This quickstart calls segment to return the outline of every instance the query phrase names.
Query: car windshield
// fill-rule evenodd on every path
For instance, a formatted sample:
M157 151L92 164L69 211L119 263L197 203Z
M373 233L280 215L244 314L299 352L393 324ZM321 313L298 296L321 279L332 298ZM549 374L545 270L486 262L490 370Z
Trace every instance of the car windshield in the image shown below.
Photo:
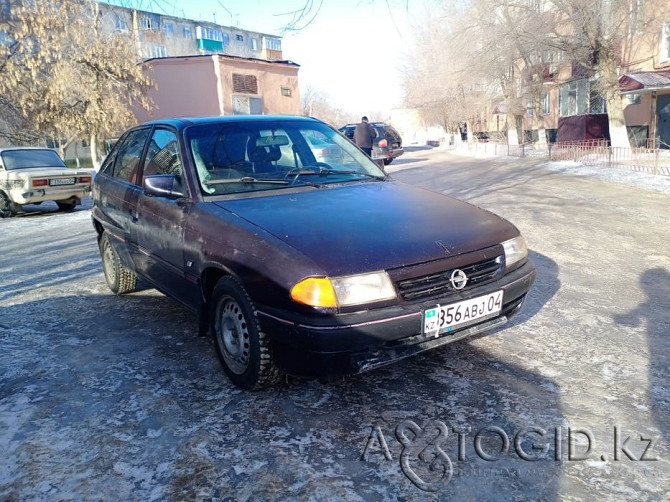
M27 149L23 150L7 150L0 153L4 167L8 170L14 170L19 169L44 167L49 168L62 168L66 167L64 162L55 151L47 149L42 150L36 149Z
M202 191L206 195L217 195L304 186L322 186L327 184L386 178L383 171L341 134L322 123L309 120L280 120L237 123L218 123L194 125L186 130L186 139L192 154Z

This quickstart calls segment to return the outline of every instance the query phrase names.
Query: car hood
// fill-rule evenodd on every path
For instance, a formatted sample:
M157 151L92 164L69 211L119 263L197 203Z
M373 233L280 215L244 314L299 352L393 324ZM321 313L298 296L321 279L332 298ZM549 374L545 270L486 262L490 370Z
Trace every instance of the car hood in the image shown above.
M519 232L512 224L488 211L444 195L394 181L348 184L277 195L213 202L218 206L233 213L272 234L323 268L326 274L333 276L400 267L443 258L491 246L516 236Z

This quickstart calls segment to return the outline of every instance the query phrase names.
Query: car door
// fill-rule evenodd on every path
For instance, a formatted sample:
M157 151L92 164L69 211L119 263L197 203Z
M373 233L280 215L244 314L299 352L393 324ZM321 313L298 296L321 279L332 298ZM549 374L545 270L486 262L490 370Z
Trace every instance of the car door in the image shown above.
M176 132L168 128L156 127L148 143L142 173L142 183L147 176L159 174L174 174L185 197L162 197L149 195L141 191L133 221L132 232L138 247L138 253L134 256L136 268L140 274L149 278L159 289L188 303L192 303L195 286L192 282L186 283L184 269L184 230L191 204L187 189L182 158Z
M151 128L146 127L133 130L123 137L105 160L95 180L94 193L95 204L94 213L97 219L101 221L109 237L113 242L117 252L125 264L131 264L135 246L131 233L133 215L136 214L138 201L142 190L139 183L140 162Z

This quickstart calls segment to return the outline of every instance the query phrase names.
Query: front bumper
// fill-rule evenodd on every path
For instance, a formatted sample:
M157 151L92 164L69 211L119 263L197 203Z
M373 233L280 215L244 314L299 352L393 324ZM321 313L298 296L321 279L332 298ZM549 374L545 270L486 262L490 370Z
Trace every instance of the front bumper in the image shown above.
M463 293L437 299L351 313L326 316L309 316L259 307L259 318L263 331L269 335L272 341L273 356L277 365L289 374L300 376L333 376L360 373L466 337L502 325L521 310L525 297L534 281L536 273L534 265L529 261L522 267L506 275L498 281L477 287ZM503 289L503 309L497 317L483 319L475 324L457 328L451 332L429 337L422 333L423 314L426 309L484 295Z

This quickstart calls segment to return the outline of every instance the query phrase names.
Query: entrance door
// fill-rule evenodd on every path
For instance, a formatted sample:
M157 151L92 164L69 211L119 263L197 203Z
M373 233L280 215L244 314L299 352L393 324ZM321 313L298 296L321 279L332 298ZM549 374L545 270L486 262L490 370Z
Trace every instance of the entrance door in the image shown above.
M667 149L670 148L670 94L666 94L657 96L657 143L659 147Z

